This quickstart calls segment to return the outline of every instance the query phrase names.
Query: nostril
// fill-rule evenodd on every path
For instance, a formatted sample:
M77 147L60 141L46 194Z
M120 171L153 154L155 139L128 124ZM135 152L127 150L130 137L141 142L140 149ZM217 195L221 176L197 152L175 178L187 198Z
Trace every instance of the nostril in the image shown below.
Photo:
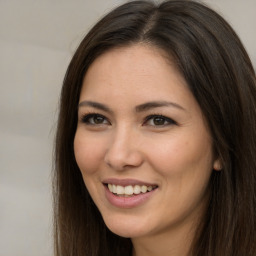
M112 151L107 152L105 156L104 161L108 166L116 170L120 170L121 171L130 168L139 167L143 162L143 158L141 153L135 150L129 152L110 152Z

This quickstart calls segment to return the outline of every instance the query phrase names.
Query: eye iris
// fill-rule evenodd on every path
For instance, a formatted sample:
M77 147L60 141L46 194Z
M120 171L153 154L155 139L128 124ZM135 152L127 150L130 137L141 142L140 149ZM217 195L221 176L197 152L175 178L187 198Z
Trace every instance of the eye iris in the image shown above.
M164 118L160 117L156 117L153 119L154 125L164 125L165 121Z
M93 119L94 123L97 124L102 124L104 122L104 118L100 116L94 116Z

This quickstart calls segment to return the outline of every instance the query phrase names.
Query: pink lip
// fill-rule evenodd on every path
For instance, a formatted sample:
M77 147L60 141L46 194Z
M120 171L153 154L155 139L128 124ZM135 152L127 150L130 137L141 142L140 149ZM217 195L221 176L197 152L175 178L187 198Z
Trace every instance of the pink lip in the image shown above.
M157 189L157 188L152 190L152 191L145 193L141 193L137 195L129 196L131 197L118 196L109 191L108 187L104 184L105 191L105 195L110 204L111 204L116 207L121 208L127 209L137 207L144 204L145 203L156 193ZM132 180L136 183L133 184L130 179L128 183L126 182L129 180L122 180L122 182L117 182L112 180L107 182L104 181L104 183L122 185L122 186L129 185L143 185L141 184L147 185L144 183L138 183L138 181Z

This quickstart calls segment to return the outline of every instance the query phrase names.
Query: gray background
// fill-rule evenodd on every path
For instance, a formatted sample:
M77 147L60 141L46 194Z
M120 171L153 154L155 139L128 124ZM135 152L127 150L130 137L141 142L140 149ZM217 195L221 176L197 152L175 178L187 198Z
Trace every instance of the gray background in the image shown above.
M95 22L115 5L124 2L115 0L77 0L73 1L65 0L0 0L0 141L1 145L0 150L0 256L41 256L52 255L51 169L52 145L56 123L58 99L62 81L66 69L72 55L82 37ZM256 67L256 0L208 0L207 3L223 15L233 26L240 36Z

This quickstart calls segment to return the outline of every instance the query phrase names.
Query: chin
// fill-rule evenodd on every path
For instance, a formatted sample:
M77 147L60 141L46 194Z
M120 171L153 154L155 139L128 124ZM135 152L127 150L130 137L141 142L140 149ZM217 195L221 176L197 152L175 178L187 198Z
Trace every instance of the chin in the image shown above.
M123 221L115 219L110 220L106 218L104 221L109 230L115 234L122 237L127 238L131 238L140 237L146 234L146 230L144 225L138 225L139 222L136 223L134 220L134 222L129 219L128 221L124 220Z

